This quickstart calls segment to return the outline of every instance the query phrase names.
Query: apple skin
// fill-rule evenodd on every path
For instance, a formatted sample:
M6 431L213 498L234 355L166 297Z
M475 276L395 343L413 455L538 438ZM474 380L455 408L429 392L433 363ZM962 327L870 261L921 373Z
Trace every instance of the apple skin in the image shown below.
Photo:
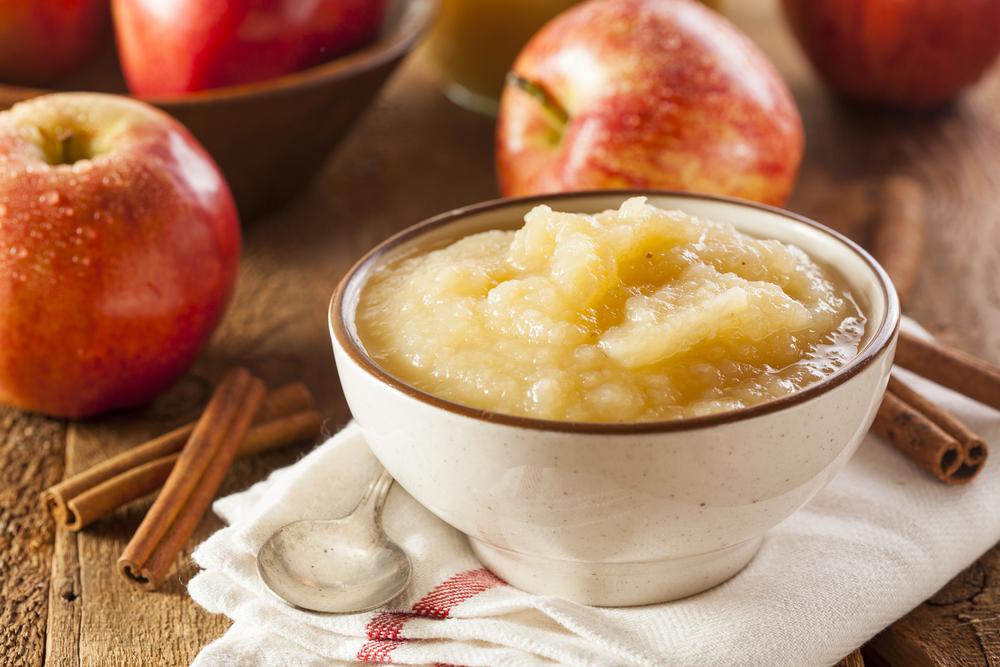
M143 103L123 97L88 93L65 93L32 98L0 114L0 402L59 417L82 417L147 402L170 385L188 368L220 320L235 283L241 246L239 219L229 189L213 161L183 126L167 115Z
M31 86L40 86L71 73L85 64L94 54L106 33L109 21L109 0L0 0L0 79L3 83Z
M507 196L574 190L621 188L664 188L727 195L774 204L783 204L793 186L803 151L803 130L798 110L784 82L750 40L716 12L688 0L591 0L566 11L544 26L520 52L503 93L497 127L497 171L501 192ZM540 95L529 94L512 80L528 81L543 91ZM538 98L549 98L565 112L548 113ZM550 120L561 115L565 123Z
M120 59L130 91L144 96L177 94L265 80L309 67L355 49L373 39L381 25L387 0L167 0L113 0L113 13Z
M786 17L800 44L816 69L833 89L849 98L883 105L918 109L938 106L949 101L980 77L1000 53L1000 3L995 0L784 0L783 5Z

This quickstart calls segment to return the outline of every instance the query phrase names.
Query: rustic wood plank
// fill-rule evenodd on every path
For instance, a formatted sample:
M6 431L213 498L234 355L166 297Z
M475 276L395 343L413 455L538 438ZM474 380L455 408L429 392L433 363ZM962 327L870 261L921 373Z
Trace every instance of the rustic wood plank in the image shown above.
M38 508L38 493L61 478L66 426L62 423L0 406L0 665L34 666L42 664L44 653L50 570L53 553L53 526Z
M116 572L115 562L149 505L149 498L134 503L80 534L61 533L57 542L57 556L53 564L53 588L47 663L55 665L99 664L104 665L164 664L188 664L203 645L218 636L228 625L227 618L210 615L192 603L186 594L185 582L196 572L188 550L179 555L173 573L159 593L144 593L126 583ZM72 425L67 442L67 471L79 471L122 449L191 419L199 410L207 395L208 381L192 373L148 409ZM274 467L286 465L302 451L301 447L295 452L287 451L239 463L227 479L223 493L244 487ZM220 527L220 522L210 515L202 523L190 543L194 546ZM63 589L69 593L58 600Z
M79 647L83 605L78 544L78 534L65 531L56 531L49 592L48 613L45 652L46 657L45 664L55 667L80 667Z
M993 549L976 563L960 574L934 596L875 638L871 645L892 665L911 665L915 667L1000 667L1000 588L997 584L997 577L1000 573L1000 549Z

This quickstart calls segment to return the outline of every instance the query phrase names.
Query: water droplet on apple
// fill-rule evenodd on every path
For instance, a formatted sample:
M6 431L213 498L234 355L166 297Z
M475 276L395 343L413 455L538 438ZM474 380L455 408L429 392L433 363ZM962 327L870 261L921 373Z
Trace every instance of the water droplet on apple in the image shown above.
M55 190L49 190L42 194L39 199L40 202L47 205L58 205L62 199L61 194Z

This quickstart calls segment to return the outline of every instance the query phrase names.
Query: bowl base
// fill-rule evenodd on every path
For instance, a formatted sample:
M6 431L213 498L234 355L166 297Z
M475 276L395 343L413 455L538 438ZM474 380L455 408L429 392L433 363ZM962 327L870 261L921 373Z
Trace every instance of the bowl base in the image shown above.
M556 596L587 605L614 607L645 605L670 601L697 594L722 583L738 573L750 562L759 549L763 538L757 537L732 546L706 553L654 561L632 562L585 562L554 559L528 555L492 545L470 536L471 549L486 567L511 585L531 593Z

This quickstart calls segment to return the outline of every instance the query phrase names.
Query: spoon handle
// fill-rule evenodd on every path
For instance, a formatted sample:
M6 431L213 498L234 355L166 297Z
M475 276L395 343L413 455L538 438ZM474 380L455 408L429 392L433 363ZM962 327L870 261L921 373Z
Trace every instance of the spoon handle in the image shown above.
M376 524L380 524L380 517L383 506L394 481L393 477L390 474L385 468L380 466L380 473L376 479L371 483L352 514L357 514L366 513L373 519Z

